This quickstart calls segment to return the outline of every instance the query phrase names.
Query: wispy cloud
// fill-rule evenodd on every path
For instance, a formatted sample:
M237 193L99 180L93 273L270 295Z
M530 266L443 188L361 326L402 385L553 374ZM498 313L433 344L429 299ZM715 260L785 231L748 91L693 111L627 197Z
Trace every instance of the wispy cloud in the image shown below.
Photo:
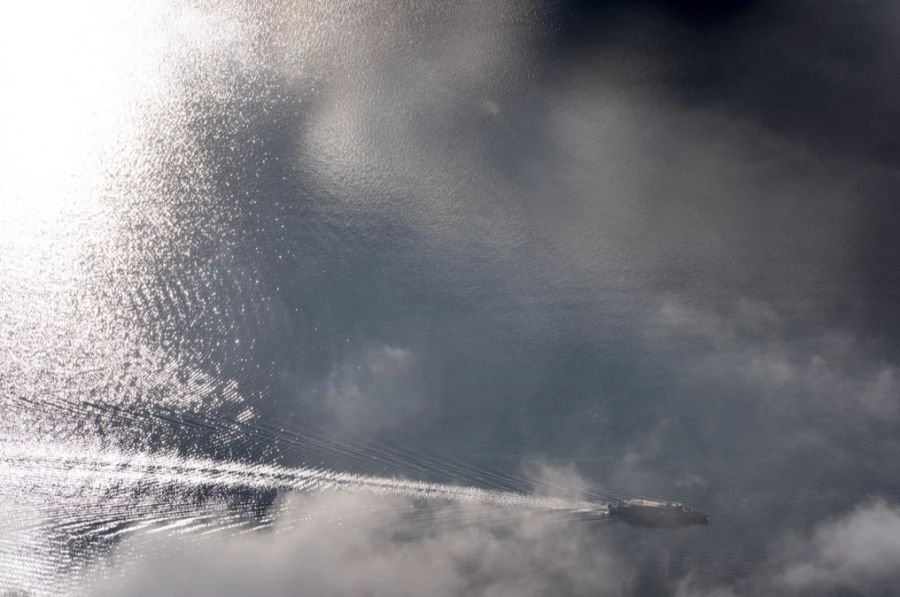
M900 580L900 508L878 500L860 504L849 513L822 521L809 533L789 535L778 544L772 546L772 555L756 575L731 584L706 586L694 576L685 577L677 584L677 596L682 597L760 597L766 595L802 596L823 595L893 595Z
M278 596L296 593L312 597L361 595L396 597L408 595L507 597L626 595L634 583L634 572L627 561L614 553L606 541L583 525L522 510L506 511L465 504L448 504L424 508L402 499L344 494L328 494L315 497L292 496L281 510L281 515L273 531L225 537L213 535L192 541L185 537L146 538L122 545L121 550L139 550L149 556L131 560L124 576L97 582L86 591L93 597L118 595L151 596L170 594L223 597L243 595Z

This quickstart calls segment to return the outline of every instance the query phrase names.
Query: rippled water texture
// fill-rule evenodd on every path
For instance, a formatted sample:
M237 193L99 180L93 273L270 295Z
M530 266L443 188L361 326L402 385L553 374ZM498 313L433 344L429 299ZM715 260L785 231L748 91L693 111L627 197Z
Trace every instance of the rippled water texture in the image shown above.
M756 64L800 69L825 92L840 77L853 77L852 55L840 68L820 64L781 40L774 20L750 20L748 35L716 36L691 10L680 17L650 1L636 9L599 8L583 23L566 3L183 2L179 0L28 3L0 8L3 92L0 99L0 595L69 595L165 559L169 539L213 549L203 536L253 545L313 522L325 525L322 554L335 528L475 528L482 546L532 544L539 561L578 545L577 561L601 550L612 564L582 586L573 580L561 593L585 594L616 577L616 592L671 593L686 577L707 587L758 577L788 540L877 497L890 505L900 493L894 455L900 416L888 200L898 178L882 139L870 156L840 118L785 118L778 110L750 106ZM681 500L712 514L709 528L662 532L603 523L605 502L633 495ZM492 560L468 555L453 573L486 588L490 577L480 566ZM844 12L816 12L821 30L844 40ZM539 551L550 527L580 537ZM893 23L859 7L852 22ZM358 498L338 514L329 509L331 496ZM544 576L567 579L569 560Z
M257 10L235 5L168 2L113 2L4 9L4 79L15 84L3 99L2 216L0 223L1 420L0 509L4 517L0 542L0 588L32 594L66 593L98 559L130 533L263 529L277 513L272 502L276 492L349 489L567 511L578 503L463 487L330 472L321 461L323 452L370 467L379 457L410 477L424 461L295 434L259 415L273 390L303 392L303 370L328 367L335 328L322 340L315 333L329 318L328 301L352 300L336 288L353 270L330 273L354 247L359 230L386 191L374 164L356 164L363 149L330 128L358 126L340 105L317 106L332 71L391 40L355 39L368 18L393 18L386 9L369 16L332 4L270 6ZM324 124L311 125L311 110L326 111ZM405 351L386 349L387 368ZM281 468L310 460L319 468ZM337 84L358 85L355 75ZM374 198L345 197L374 192Z

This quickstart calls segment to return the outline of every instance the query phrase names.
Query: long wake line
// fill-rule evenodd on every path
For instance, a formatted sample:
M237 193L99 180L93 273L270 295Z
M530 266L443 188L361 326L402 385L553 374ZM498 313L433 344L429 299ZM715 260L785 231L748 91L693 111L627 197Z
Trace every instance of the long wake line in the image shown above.
M483 504L507 508L565 512L576 512L605 515L606 504L601 502L529 495L520 493L386 477L368 476L308 467L291 468L274 465L252 464L175 456L37 447L0 446L0 478L29 477L75 484L81 481L98 480L135 486L172 484L187 487L213 487L287 490L305 492L336 490L399 496L417 499L432 499Z

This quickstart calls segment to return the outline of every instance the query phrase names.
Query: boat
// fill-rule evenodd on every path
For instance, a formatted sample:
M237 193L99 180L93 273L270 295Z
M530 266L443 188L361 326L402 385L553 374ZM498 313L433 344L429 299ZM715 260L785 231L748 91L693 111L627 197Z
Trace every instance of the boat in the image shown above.
M708 514L696 511L680 502L667 502L644 499L629 499L615 502L608 505L608 512L611 517L636 526L675 528L708 524Z

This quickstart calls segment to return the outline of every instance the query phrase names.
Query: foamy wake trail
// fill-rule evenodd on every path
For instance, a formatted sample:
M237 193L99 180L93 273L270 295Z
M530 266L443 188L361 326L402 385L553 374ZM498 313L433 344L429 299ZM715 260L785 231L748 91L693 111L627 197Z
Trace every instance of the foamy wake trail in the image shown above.
M562 520L574 517L608 521L604 502L537 496L511 491L344 473L312 467L295 468L156 454L120 452L84 447L0 443L0 595L21 592L38 597L60 597L76 594L80 575L127 537L173 534L192 540L211 533L237 534L276 526L282 529L317 521L326 523L335 515L328 507L298 511L286 501L274 499L280 492L309 494L332 491L406 498L424 507L403 510L404 521L433 525L502 523L509 516L527 510ZM341 513L337 521L351 522L349 518L379 516L397 505L374 499L351 514ZM486 508L442 509L441 502L477 504ZM124 555L116 561L122 566L145 555Z
M74 484L84 481L141 486L146 484L266 490L270 489L305 492L337 490L399 496L415 499L433 499L482 504L500 507L549 511L601 513L607 508L603 502L528 495L520 493L385 477L367 476L306 467L294 468L174 456L32 447L2 446L0 450L0 479L25 478L47 482Z

